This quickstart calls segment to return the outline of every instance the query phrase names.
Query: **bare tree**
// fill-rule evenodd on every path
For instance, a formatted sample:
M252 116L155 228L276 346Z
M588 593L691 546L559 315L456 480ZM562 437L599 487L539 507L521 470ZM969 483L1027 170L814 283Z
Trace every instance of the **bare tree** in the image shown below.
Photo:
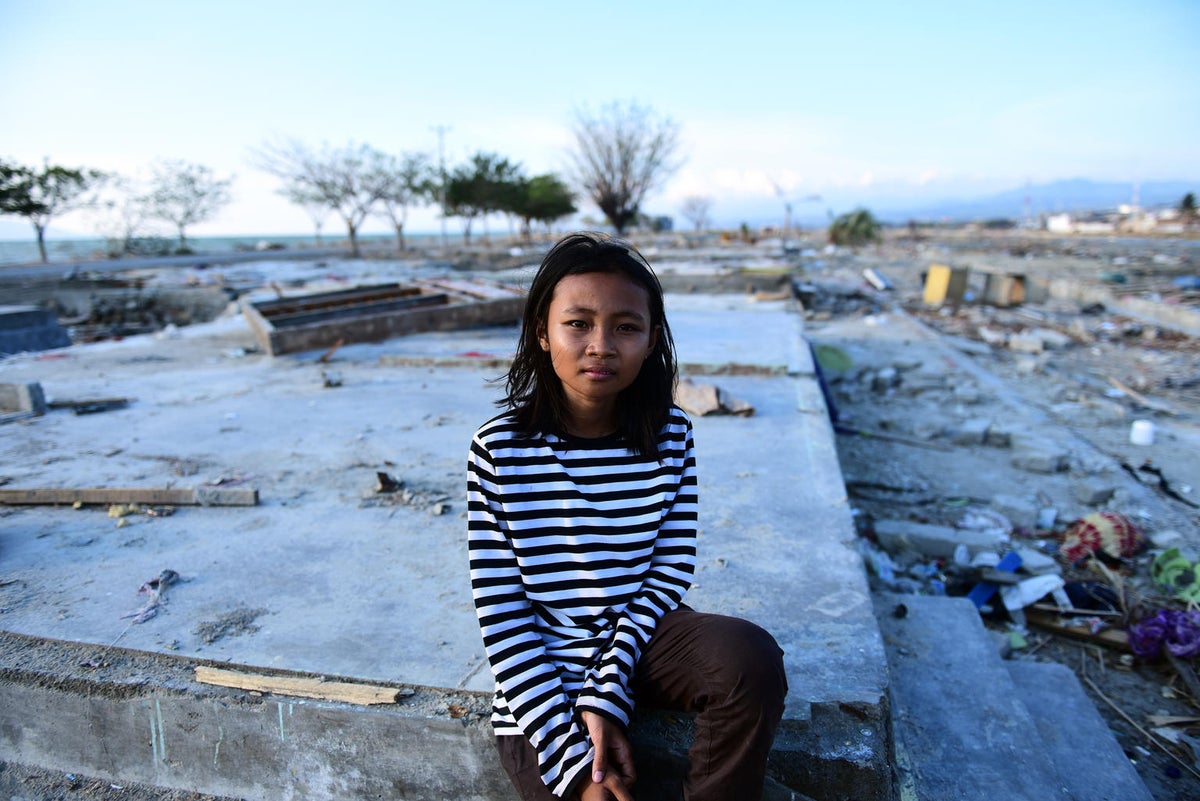
M429 202L435 191L434 174L428 158L424 154L406 153L398 157L389 157L385 164L385 182L381 192L380 202L383 207L383 214L392 224L397 238L397 250L405 251L404 228L410 206Z
M317 152L295 139L281 143L264 145L253 155L257 167L285 182L281 194L299 204L318 203L335 212L345 222L352 253L356 257L361 255L358 237L360 227L385 194L388 184L388 155L365 144L351 144L335 149L326 146Z
M95 201L90 192L102 184L107 176L96 170L70 168L44 163L41 169L0 161L0 213L28 218L35 230L42 263L49 261L45 244L45 231L52 219L67 212L91 205Z
M153 167L150 192L147 197L151 216L170 222L175 226L179 236L179 251L187 251L186 228L210 220L230 201L229 187L233 178L219 179L209 167L180 160L161 161Z
M322 232L326 216L329 210L327 204L320 198L314 196L303 187L295 185L290 185L278 190L278 193L286 198L292 203L301 207L309 217L312 222L314 229L315 246L319 248L323 246Z
M660 117L648 107L632 102L625 104L614 102L593 115L585 110L577 112L574 132L577 150L573 153L574 179L587 196L594 202L620 235L637 218L645 196L678 168L679 126L668 117Z
M148 231L147 221L152 217L147 191L134 179L120 175L111 175L95 205L96 230L106 239L109 255L118 256L133 254L144 244Z
M712 203L712 199L704 196L690 196L684 199L681 209L681 213L694 227L697 234L707 227L709 213Z

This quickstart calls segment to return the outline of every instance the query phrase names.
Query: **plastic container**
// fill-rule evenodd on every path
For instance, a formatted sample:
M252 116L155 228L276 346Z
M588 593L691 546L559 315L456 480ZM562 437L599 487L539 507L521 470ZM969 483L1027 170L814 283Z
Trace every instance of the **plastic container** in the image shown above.
M1152 421L1144 420L1134 420L1131 426L1130 433L1130 442L1135 445L1144 446L1148 446L1153 444L1155 439L1155 426Z

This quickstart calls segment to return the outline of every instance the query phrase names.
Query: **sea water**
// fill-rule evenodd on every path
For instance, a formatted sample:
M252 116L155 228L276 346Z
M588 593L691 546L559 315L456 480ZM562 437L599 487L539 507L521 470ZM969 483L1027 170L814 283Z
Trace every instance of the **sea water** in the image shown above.
M188 246L196 254L219 254L243 251L250 252L269 249L330 248L348 247L348 241L342 236L323 236L319 247L313 235L278 235L222 237L200 236L188 237ZM48 238L45 243L49 262L103 261L109 257L107 240L100 238ZM41 261L36 241L31 240L0 240L0 265L37 263ZM395 236L388 234L366 234L359 237L360 246L371 249L394 246ZM436 244L440 234L418 233L404 235L409 248ZM176 243L167 239L166 246L173 248Z

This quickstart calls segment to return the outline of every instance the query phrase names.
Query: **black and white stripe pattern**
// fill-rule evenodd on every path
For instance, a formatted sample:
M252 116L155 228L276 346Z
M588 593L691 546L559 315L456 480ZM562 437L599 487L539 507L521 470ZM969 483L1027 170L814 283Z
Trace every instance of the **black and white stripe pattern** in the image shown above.
M536 750L543 779L553 794L563 795L593 759L586 732L575 712L587 708L627 725L633 706L629 684L635 663L662 616L679 605L694 573L697 517L696 477L691 422L677 407L660 433L658 459L636 455L616 437L582 440L519 432L506 414L484 423L473 439L468 461L469 571L485 649L497 683L492 720L496 734L524 734Z

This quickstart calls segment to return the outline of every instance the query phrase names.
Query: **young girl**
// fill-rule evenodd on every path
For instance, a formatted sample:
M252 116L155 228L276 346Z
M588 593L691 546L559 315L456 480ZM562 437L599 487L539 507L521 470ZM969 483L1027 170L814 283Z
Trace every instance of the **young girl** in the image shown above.
M501 761L522 799L631 799L635 761L625 733L635 703L697 713L684 796L691 800L760 798L768 753L787 692L780 651L770 634L743 620L695 612L681 603L695 572L697 514L696 473L691 422L673 402L676 360L659 281L633 246L600 234L577 232L558 242L544 258L529 291L516 357L507 377L506 412L485 423L474 436L468 460L469 557L472 588L486 652L496 681L492 720Z

